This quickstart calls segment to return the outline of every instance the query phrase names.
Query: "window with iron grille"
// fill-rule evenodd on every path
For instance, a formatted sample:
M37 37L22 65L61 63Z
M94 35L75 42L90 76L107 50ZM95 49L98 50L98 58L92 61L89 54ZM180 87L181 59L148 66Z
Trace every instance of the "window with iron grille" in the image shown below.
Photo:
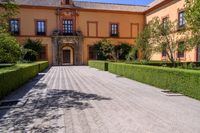
M73 35L73 20L63 20L63 34L66 35Z
M94 46L90 46L89 49L89 59L97 59L96 51L95 50Z
M179 28L180 28L184 27L186 22L185 17L185 12L183 11L178 13L180 14L177 16L179 16L178 20L178 24Z
M39 59L42 60L47 59L46 49L47 51L46 46L42 46L41 50L39 54Z
M162 57L166 57L167 56L167 52L166 49L163 49L162 52Z
M70 0L65 0L65 4L70 4Z
M162 19L163 28L166 28L168 21L168 17L166 17Z
M11 34L14 35L19 35L20 34L19 29L19 20L17 19L11 19L9 22L9 29Z
M42 36L46 35L46 22L43 20L40 20L36 21L36 35L41 35Z
M167 55L167 45L165 44L163 44L162 49L162 57L166 57Z
M177 57L180 58L184 58L185 54L185 49L184 42L180 42L178 46L178 50Z
M111 36L114 37L118 37L119 35L119 25L117 24L111 24Z

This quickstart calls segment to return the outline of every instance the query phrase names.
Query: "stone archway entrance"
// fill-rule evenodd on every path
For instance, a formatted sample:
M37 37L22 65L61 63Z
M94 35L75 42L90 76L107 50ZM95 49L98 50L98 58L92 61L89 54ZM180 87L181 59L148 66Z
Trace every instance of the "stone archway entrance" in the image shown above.
M73 65L74 63L74 52L73 48L68 46L64 46L62 49L62 54L61 52L62 56L62 65Z
M83 63L83 40L82 36L61 36L57 35L59 36L54 36L52 37L53 47L52 46L53 54L53 65L82 65Z

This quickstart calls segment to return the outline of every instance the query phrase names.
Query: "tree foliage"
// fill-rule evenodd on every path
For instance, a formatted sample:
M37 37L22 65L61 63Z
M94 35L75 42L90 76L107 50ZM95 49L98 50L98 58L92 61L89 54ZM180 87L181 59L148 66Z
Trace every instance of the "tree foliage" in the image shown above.
M8 31L8 20L16 15L17 15L18 11L18 7L15 2L14 0L5 0L1 2L0 5L0 12L1 10L0 19L0 33L4 33Z
M127 54L126 59L128 61L134 61L138 60L138 48L136 47L132 47L129 53Z
M109 40L102 40L94 44L94 48L97 55L97 59L99 60L103 60L112 59L114 58L114 52L113 54L114 48L114 47Z
M136 44L137 48L141 51L143 56L142 55L141 59L149 61L150 60L153 53L153 46L151 42L152 41L149 41L151 37L151 30L149 25L146 25L144 29L139 35L136 40Z
M186 11L186 18L189 29L191 29L192 33L190 41L190 43L194 43L196 46L200 41L200 1L198 0L186 0L186 5L185 3Z
M16 63L16 61L18 61L21 54L21 50L17 41L15 38L6 33L0 33L0 63Z
M37 55L41 52L42 46L42 45L40 40L35 40L27 39L24 45L24 47L23 54L24 54L23 56L24 60L31 61L35 61L37 59Z
M116 56L117 59L122 60L126 60L126 59L128 55L131 50L131 48L130 44L125 43L121 43L121 44L114 47Z
M167 58L174 64L177 59L176 60L177 55L177 51L180 51L180 49L183 51L188 50L188 51L192 49L194 46L190 43L188 43L187 39L188 41L187 31L183 30L184 31L177 31L177 22L175 21L173 22L169 20L166 21L165 24L157 17L153 19L152 20L149 24L151 31L151 39L149 40L154 46L154 51L159 53L165 50ZM181 49L179 45L183 42L184 42L184 45L181 46Z

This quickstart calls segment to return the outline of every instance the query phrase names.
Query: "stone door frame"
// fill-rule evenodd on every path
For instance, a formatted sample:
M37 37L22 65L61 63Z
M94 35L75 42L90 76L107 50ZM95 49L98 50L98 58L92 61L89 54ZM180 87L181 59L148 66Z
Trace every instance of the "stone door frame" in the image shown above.
M73 50L74 54L74 60L73 65L83 65L83 40L81 36L53 36L52 39L53 46L52 47L53 55L52 53L53 59L53 65L63 65L62 56L62 48L66 46L71 47L74 51Z

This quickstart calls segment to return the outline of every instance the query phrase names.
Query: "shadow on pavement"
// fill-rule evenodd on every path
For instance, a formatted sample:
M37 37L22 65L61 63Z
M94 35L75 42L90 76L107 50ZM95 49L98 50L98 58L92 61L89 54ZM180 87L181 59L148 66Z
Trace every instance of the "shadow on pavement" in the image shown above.
M91 100L101 101L102 100L110 100L112 99L100 96L99 96L95 94L90 94L79 92L72 90L66 90L65 88L59 89L50 89L52 90L44 89L48 86L47 85L43 83L37 83L37 81L42 78L41 77L37 77L39 78L33 82L29 83L28 82L29 86L22 96L26 94L28 92L27 96L25 96L29 99L28 101L22 108L18 108L12 109L6 112L3 117L0 118L0 132L4 132L6 128L7 129L10 129L9 132L19 132L17 131L24 132L55 132L65 127L58 126L57 121L64 115L62 110L60 114L59 112L62 109L65 109L67 111L71 109L83 110L87 108L92 108L91 104L88 102Z

